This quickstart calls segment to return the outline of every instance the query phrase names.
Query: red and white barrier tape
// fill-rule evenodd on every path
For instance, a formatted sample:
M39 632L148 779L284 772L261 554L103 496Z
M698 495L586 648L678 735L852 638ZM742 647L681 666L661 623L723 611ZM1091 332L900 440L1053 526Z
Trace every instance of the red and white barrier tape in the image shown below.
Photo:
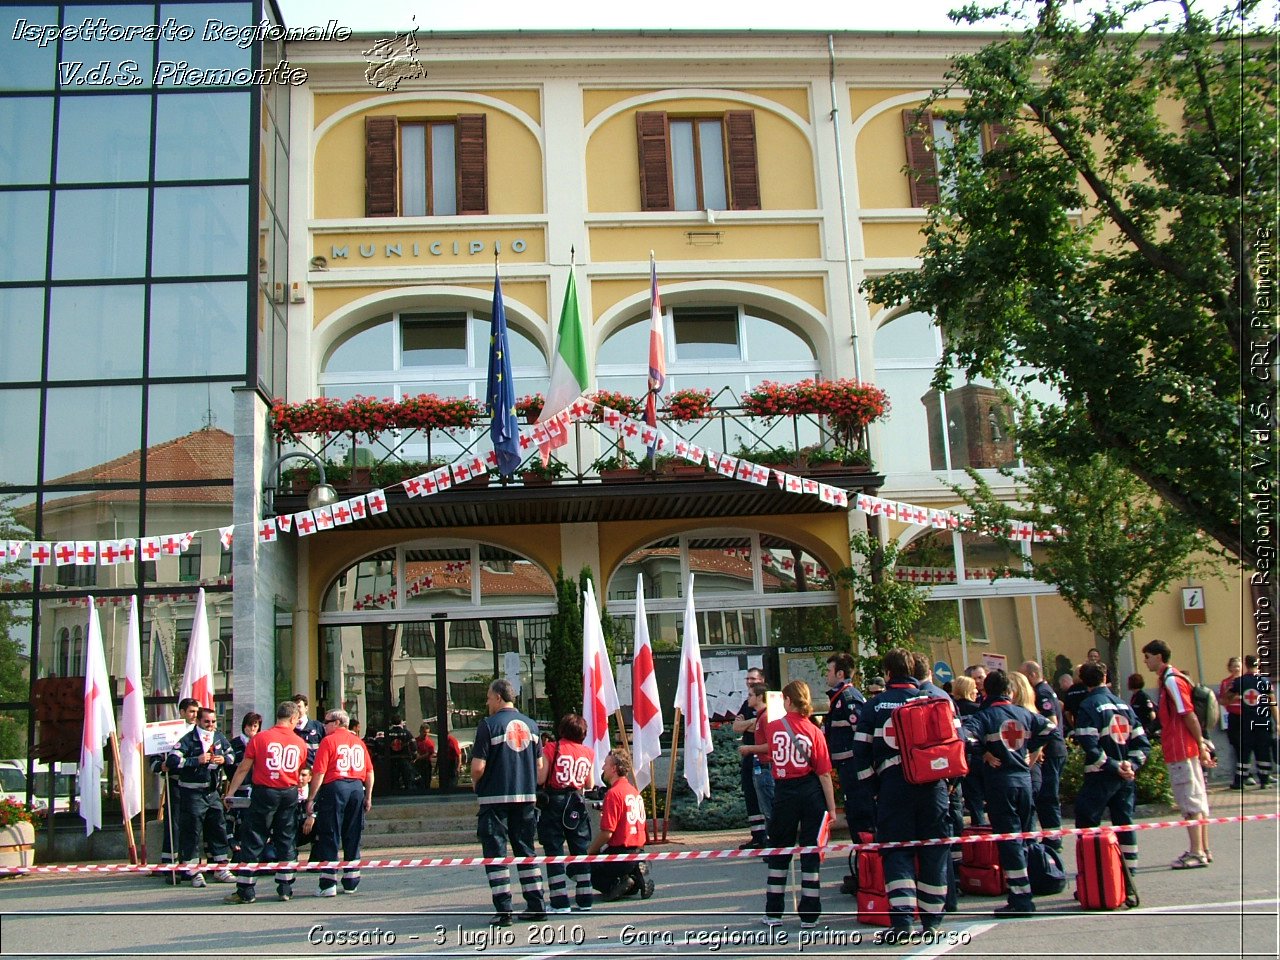
M566 864L641 861L674 861L754 858L818 852L828 854L850 851L873 851L1026 839L1038 839L1076 835L1095 835L1106 832L1131 832L1191 826L1200 823L1215 825L1280 820L1280 813L1208 818L1204 821L1183 820L1113 826L1056 829L1007 833L979 833L966 836L907 841L859 843L830 843L823 847L812 846L608 854L516 857L431 857L291 862L230 863L225 866L233 870L314 872L374 868L402 869L471 866ZM186 871L185 864L69 864L20 867L0 867L0 876L31 874L111 874L148 873L155 870Z

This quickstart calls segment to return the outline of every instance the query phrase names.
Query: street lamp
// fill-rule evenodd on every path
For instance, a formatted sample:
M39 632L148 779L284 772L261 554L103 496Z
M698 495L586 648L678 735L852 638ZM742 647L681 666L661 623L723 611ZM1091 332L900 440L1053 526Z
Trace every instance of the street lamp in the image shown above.
M324 462L312 453L301 451L294 451L283 455L277 459L267 471L265 475L269 483L263 487L263 496L269 510L274 510L274 493L278 485L278 470L283 463L293 458L307 459L317 467L319 474L319 483L312 488L308 495L307 502L308 508L313 510L336 503L339 498L336 489L327 483ZM270 484L274 479L275 485Z

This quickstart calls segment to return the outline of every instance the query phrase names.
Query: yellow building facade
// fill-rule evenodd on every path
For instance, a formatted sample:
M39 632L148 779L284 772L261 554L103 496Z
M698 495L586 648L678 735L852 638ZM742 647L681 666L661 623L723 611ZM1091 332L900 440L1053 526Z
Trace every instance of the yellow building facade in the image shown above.
M912 134L906 119L941 81L950 57L982 39L933 34L596 33L418 36L416 58L426 73L389 89L370 85L362 52L375 38L289 45L289 60L309 72L289 100L289 335L287 398L484 394L495 255L501 274L517 394L546 390L569 273L575 274L594 386L642 395L647 377L651 251L661 294L669 389L708 388L727 411L753 386L815 377L865 379L887 391L893 411L870 429L871 468L831 480L841 487L939 510L956 504L947 484L963 480L965 467L992 470L1017 456L995 426L991 385L965 382L942 397L928 387L941 345L928 316L871 304L857 289L864 277L917 264L924 213L912 173ZM396 712L464 731L483 707L480 685L496 674L518 680L526 709L545 712L543 660L555 571L591 567L609 609L629 637L639 576L659 650L675 649L682 629L682 579L692 572L704 651L727 678L754 662L818 684L826 622L848 618L849 598L831 574L850 563L849 534L868 525L867 515L732 479L610 483L591 469L610 441L580 423L565 458L572 479L540 490L516 482L410 500L388 485L390 509L367 524L253 547L255 569L271 570L272 589L238 607L264 636L268 618L292 636L294 684L380 727ZM1077 663L1095 641L1051 588L1024 581L988 579L982 571L1008 558L984 538L873 517L872 528L903 545L912 568L933 571L927 636L938 659L955 671L985 655ZM1182 625L1180 590L1156 598L1133 642L1168 639L1179 664L1214 681L1240 642L1244 602L1235 577L1204 583L1209 622L1195 631ZM318 451L351 463L459 455L488 443L475 431L386 438ZM720 450L812 441L810 424L769 426L730 411L697 441ZM275 456L260 398L251 439L238 455L255 461L254 485L272 483L263 465ZM236 654L237 697L263 698L262 662ZM714 711L741 701L740 684L713 679ZM1134 654L1126 645L1119 666L1132 671ZM302 503L277 497L281 513Z

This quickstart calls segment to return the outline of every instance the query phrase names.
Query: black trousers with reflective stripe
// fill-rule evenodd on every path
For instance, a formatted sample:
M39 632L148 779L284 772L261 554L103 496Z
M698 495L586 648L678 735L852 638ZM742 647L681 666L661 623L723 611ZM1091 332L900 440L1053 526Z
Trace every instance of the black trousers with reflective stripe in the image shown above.
M775 781L775 798L773 814L769 827L770 846L810 846L816 844L826 806L819 778L811 774L797 779L779 779ZM801 921L815 922L821 914L819 874L821 861L819 853L800 854L801 880L801 894L798 911ZM785 910L785 892L792 854L767 857L768 871L765 912L769 917L781 917Z

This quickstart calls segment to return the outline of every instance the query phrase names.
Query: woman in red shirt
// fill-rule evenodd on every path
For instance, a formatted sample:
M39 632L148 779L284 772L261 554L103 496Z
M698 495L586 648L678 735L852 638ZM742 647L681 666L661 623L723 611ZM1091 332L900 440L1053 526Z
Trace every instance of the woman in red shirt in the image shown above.
M809 718L812 711L810 689L805 681L791 681L782 691L786 712L784 717L765 724L754 746L740 748L745 751L769 755L775 782L775 797L772 817L768 825L770 846L817 846L824 811L834 819L835 809L833 787L830 774L832 767L825 738ZM820 915L820 853L801 854L801 897L798 909L802 928L814 928ZM769 856L764 923L772 927L781 922L792 854Z
M583 791L594 786L593 752L584 745L587 728L581 715L569 714L561 719L557 729L558 739L545 744L543 750L545 762L538 774L538 785L549 796L546 805L540 812L538 827L539 839L547 855L564 856L566 843L569 855L585 854L591 841L591 828ZM571 912L567 889L566 869L563 864L547 863L547 873L550 896L550 913L562 914ZM589 864L575 864L568 867L568 874L574 878L576 907L579 911L591 910L593 899Z

